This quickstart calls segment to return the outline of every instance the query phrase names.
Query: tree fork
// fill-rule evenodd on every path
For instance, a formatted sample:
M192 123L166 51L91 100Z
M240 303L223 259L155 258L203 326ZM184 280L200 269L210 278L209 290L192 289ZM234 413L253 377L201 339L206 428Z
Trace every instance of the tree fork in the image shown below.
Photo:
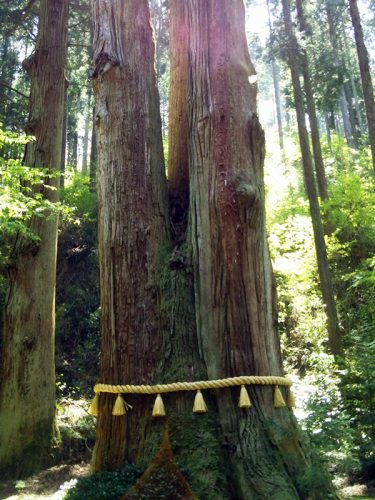
M189 222L184 243L177 242L173 248L169 237L161 149L160 127L154 90L155 80L147 3L139 0L94 0L94 63L98 63L94 81L99 163L99 228L102 301L102 341L101 382L113 384L151 384L185 380L211 379L246 373L264 375L282 374L272 276L265 231L262 171L264 136L256 115L256 87L249 84L249 76L255 74L248 55L244 27L243 1L193 0L175 3L184 7L188 34L180 49L188 54L188 83L179 98L190 102L187 128L179 128L189 152ZM238 409L238 391L224 389L208 398L209 413L203 416L192 414L192 402L184 395L166 395L164 400L174 453L192 472L191 486L201 498L216 499L268 497L294 499L309 495L314 486L303 483L312 466L312 461L299 437L294 418L288 409L274 409L272 391L269 387L254 391L251 411ZM114 398L106 395L99 409L98 431L93 463L94 470L120 467L127 459L146 465L161 440L163 421L151 421L152 401L135 395L126 398L133 407L124 418L111 416ZM153 145L145 159L154 158L150 166L142 155L149 144ZM321 489L324 495L332 492L328 479ZM145 305L138 316L137 304ZM101 54L105 54L106 63L101 65ZM142 57L136 49L142 45Z

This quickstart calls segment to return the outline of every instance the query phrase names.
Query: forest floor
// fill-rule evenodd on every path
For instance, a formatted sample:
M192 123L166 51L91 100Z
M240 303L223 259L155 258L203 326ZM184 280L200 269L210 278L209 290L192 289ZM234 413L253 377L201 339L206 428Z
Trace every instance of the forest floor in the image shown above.
M90 471L90 467L89 462L69 465L64 464L53 467L36 474L25 480L9 481L0 484L0 499L5 500L28 499L32 500L37 499L47 499L62 500L64 493L64 489L59 489L65 483L73 479L78 479L88 475Z
M90 471L89 461L70 465L64 464L50 468L21 481L6 481L0 485L0 500L31 500L44 499L62 500L64 495L64 484L74 479L79 479L88 475ZM365 485L351 485L339 480L337 485L339 490L340 498L344 500L369 500L375 497L375 491L369 491Z
M58 423L62 439L64 457L61 463L23 480L11 480L0 483L0 500L29 500L46 499L63 500L66 488L72 480L81 479L90 474L90 458L95 435L95 429L92 417L88 417L86 410L89 404L84 400L76 401L64 400L58 406ZM345 478L335 478L334 482L339 492L340 498L344 500L369 500L375 497L375 489L369 490L365 484L350 485Z

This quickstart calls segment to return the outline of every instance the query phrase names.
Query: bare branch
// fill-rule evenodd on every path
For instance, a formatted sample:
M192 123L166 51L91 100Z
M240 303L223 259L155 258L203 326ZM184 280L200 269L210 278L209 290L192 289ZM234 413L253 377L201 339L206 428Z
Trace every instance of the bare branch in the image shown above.
M27 99L30 97L14 88L10 85L5 82L1 81L0 80L0 85L13 91L14 92Z

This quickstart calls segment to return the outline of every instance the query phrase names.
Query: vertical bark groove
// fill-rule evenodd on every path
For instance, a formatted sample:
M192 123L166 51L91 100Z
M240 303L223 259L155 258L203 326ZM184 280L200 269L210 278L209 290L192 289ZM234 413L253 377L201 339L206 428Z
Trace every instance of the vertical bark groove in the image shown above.
M94 90L96 98L96 132L98 151L99 247L102 322L101 379L109 383L153 383L160 342L160 326L157 312L158 300L157 268L159 252L168 242L167 200L161 137L161 128L154 65L154 51L148 6L146 0L93 0L94 26ZM144 453L139 436L147 436L147 420L141 416L150 411L149 403L139 398L127 420L111 416L113 397L109 396L102 399L100 416L98 420L98 436L93 461L94 470L120 467L125 459L134 461Z

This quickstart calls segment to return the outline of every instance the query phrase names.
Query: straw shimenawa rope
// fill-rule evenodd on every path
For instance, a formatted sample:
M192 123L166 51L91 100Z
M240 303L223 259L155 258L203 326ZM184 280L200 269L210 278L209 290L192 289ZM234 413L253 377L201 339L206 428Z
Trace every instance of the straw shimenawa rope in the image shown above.
M279 386L284 386L288 387L288 406L294 406L294 399L291 393L290 388L292 381L286 377L272 376L240 376L235 377L213 380L189 382L177 382L168 384L146 385L115 385L98 383L94 387L95 397L88 412L94 415L98 415L98 396L102 393L118 394L112 413L114 415L125 415L126 409L132 407L125 402L121 394L157 394L152 415L158 417L165 416L165 408L161 396L162 393L178 392L185 391L197 391L193 409L194 413L204 413L208 410L200 390L209 389L218 389L236 386L241 386L239 405L240 408L250 408L251 404L245 385L275 385L274 402L274 407L285 407L286 404L280 391Z
M94 393L110 393L117 394L121 393L146 394L154 394L174 392L210 389L217 389L235 386L246 385L250 384L255 385L279 385L291 387L292 381L286 377L268 376L241 376L222 379L190 382L177 382L168 384L148 385L117 385L103 384L99 383L94 386Z

